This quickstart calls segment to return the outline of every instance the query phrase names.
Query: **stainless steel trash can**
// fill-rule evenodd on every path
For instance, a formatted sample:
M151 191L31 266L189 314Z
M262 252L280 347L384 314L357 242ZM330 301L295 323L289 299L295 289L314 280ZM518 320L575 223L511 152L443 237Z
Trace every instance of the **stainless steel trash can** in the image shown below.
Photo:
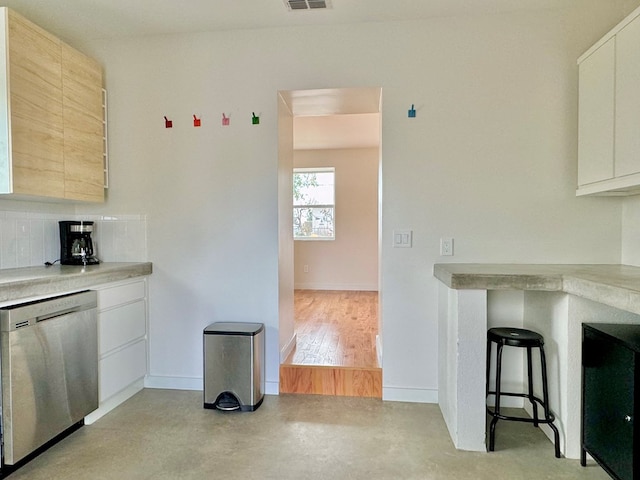
M204 329L204 408L216 409L228 411L232 410L253 411L259 407L263 400L265 379L264 372L264 325L260 323L242 323L218 322L210 325Z

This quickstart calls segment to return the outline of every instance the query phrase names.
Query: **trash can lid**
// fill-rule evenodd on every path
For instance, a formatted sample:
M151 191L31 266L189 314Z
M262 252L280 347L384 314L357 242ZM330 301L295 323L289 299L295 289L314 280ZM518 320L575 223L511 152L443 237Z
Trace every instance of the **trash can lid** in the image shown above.
M204 334L233 335L253 336L264 330L264 324L260 323L227 322L217 322L212 324L211 324L204 329Z

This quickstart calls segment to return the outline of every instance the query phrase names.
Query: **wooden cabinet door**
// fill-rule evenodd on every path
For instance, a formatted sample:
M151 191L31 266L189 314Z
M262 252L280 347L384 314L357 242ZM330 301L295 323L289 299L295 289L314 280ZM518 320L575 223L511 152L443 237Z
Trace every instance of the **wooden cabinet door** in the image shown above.
M615 114L616 121L615 142L615 176L619 177L640 172L640 18L637 18L622 29L616 36L616 91Z
M62 48L62 81L63 101L65 198L69 199L100 202L104 200L103 114L102 95L102 69L97 62L63 43Z
M19 194L36 195L62 198L64 193L63 124L60 41L14 12L9 10L9 50L10 74L9 78L11 117L13 192Z

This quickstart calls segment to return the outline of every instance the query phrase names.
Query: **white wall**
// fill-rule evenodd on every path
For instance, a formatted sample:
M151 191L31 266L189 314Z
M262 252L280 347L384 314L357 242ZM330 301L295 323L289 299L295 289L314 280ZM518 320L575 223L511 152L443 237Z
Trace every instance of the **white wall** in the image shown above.
M629 2L584 1L581 10L436 19L430 21L255 30L99 41L85 47L105 65L110 101L111 188L107 205L90 210L147 214L149 255L155 269L150 284L151 374L169 385L197 387L202 371L202 328L212 321L261 321L267 324L267 382L278 381L278 232L278 152L277 91L334 87L382 86L384 100L382 126L382 315L384 346L383 385L395 398L432 399L437 387L437 282L431 272L435 262L619 262L621 254L621 201L596 198L576 198L577 57L626 14ZM393 229L414 229L412 249L391 249ZM455 237L455 257L438 256L440 236ZM200 130L190 126L193 113L203 118ZM229 128L219 125L222 111L232 118ZM259 127L250 124L252 110L262 117ZM174 120L174 129L164 129L164 114ZM411 103L417 107L417 118L406 118Z
M335 167L335 209L336 237L334 241L295 241L295 268L294 272L295 288L304 289L337 290L378 290L378 198L379 148L353 148L348 149L298 150L294 151L294 166L299 168L306 167ZM304 265L308 265L308 272L304 271Z
M622 199L623 204L622 215L622 263L630 265L640 266L640 196L636 195Z
M293 180L292 176L294 153L293 149L294 141L294 116L283 98L279 96L278 101L278 219L279 253L278 257L279 309L279 319L278 323L280 362L283 362L295 347L296 343L294 319L294 300L293 296L294 288L294 243L292 235L293 225L293 210L290 194L293 190Z

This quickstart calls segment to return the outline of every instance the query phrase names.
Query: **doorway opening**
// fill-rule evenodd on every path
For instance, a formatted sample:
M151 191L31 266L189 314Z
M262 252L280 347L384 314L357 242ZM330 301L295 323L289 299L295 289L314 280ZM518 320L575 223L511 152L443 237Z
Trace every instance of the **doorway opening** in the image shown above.
M280 382L280 392L373 397L382 399L381 321L379 317L379 257L381 144L381 88L348 88L279 92L279 190ZM332 178L333 197L328 194L329 186L322 175L334 171Z

